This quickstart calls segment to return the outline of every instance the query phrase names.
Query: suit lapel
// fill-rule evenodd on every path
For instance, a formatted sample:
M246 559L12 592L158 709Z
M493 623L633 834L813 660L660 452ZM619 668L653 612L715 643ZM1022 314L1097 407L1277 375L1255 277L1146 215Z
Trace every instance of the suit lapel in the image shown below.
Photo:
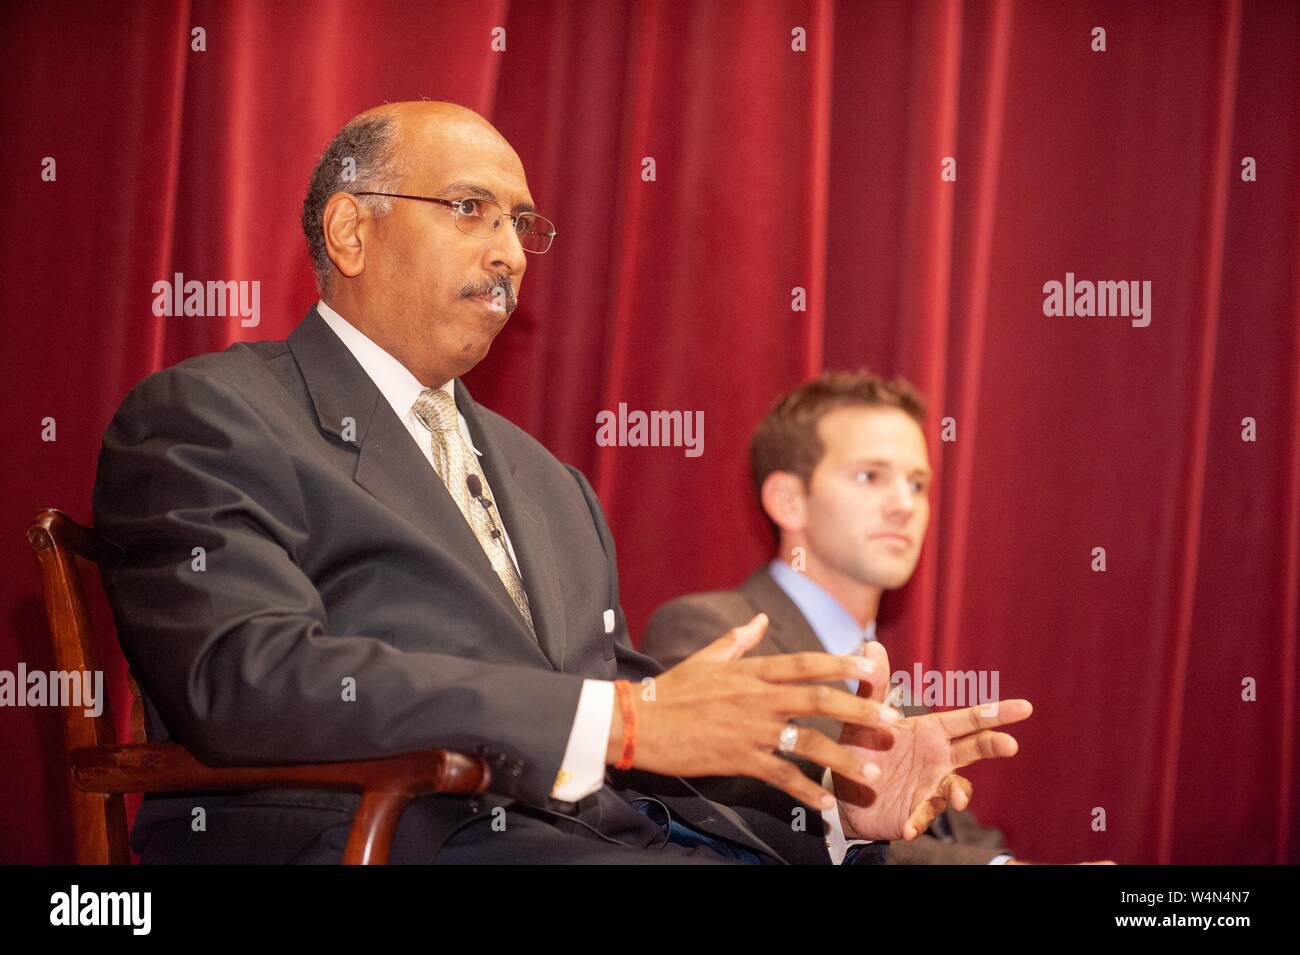
M475 446L484 453L480 461L519 563L522 579L540 645L557 669L563 670L567 631L558 578L554 570L558 565L550 535L540 508L515 478L515 461L503 454L497 441L485 424L476 404L460 379L455 380L457 406L466 420Z
M739 588L748 600L755 613L764 611L769 617L768 637L780 653L814 652L825 653L826 649L807 621L802 612L770 574L768 568L764 566L755 571ZM845 681L838 681L840 686L848 692L849 686Z
M459 564L473 593L466 596L497 607L514 624L518 635L545 660L524 621L453 498L414 442L406 429L369 375L313 307L287 340L304 379L322 430L358 450L358 458L353 477L356 483L428 537L437 548ZM524 561L513 527L508 527L518 555ZM458 381L458 400L464 390ZM488 476L495 492L494 474ZM481 429L473 436L478 443Z

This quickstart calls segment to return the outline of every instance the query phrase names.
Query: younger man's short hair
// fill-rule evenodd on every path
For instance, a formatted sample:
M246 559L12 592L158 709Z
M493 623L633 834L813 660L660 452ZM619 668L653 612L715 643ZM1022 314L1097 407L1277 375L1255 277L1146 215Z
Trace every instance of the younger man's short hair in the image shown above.
M754 431L749 446L750 471L754 489L761 499L761 489L767 476L777 470L798 475L806 488L810 486L812 474L825 452L817 430L819 420L832 410L849 405L899 409L922 425L925 412L924 402L913 386L901 377L887 380L863 368L857 372L827 371L779 397ZM779 542L779 528L767 517L775 539Z

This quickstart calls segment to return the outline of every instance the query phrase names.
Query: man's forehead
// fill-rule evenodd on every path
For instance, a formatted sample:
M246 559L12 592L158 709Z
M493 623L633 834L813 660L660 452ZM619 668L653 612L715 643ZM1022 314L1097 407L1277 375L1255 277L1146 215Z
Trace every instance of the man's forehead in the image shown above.
M523 163L506 141L494 129L469 121L429 122L422 124L403 138L403 156L410 176L428 189L443 189L453 184L470 183L491 191L501 197L513 200L529 198Z
M857 405L840 407L824 414L818 423L818 431L827 452L841 458L858 457L864 452L877 452L882 457L888 452L917 458L916 464L924 464L928 459L925 438L918 423L903 410L889 406L879 407Z

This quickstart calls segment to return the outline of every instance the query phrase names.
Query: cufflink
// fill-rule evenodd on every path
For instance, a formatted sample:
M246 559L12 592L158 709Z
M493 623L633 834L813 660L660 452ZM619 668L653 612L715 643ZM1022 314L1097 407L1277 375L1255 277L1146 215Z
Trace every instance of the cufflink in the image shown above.
M603 617L605 630L605 634L612 634L615 628L615 612L612 608L606 610Z

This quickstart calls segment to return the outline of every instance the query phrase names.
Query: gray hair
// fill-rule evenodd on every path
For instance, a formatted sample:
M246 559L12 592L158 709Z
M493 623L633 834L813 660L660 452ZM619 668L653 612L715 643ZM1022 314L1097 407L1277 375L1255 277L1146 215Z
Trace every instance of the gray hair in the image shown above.
M397 158L398 128L392 116L381 115L355 119L341 129L322 154L311 176L303 204L301 222L313 262L318 290L323 294L329 286L332 276L333 264L328 255L323 233L323 215L328 198L336 192L354 193L365 191L394 192L400 180ZM364 196L357 199L378 218L391 212L393 202L391 198Z

